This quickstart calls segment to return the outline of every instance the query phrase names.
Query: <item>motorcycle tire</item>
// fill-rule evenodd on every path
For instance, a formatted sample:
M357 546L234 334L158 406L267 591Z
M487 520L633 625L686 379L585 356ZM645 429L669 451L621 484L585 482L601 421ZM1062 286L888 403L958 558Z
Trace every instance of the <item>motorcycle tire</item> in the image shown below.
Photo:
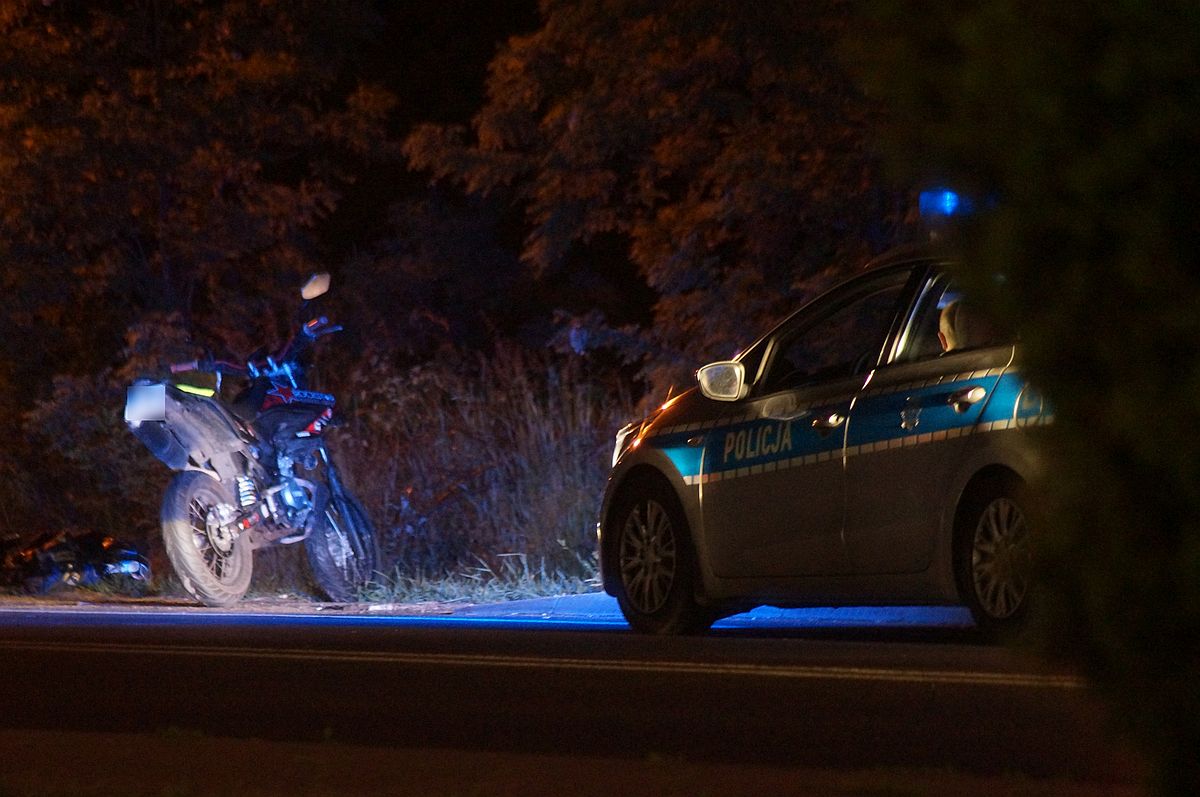
M219 607L230 606L242 598L249 587L252 573L252 549L220 528L213 514L217 505L234 503L225 486L205 473L185 470L174 477L165 494L161 514L163 536L167 555L187 592L205 605Z
M322 519L318 520L305 542L308 560L317 584L333 602L352 602L358 600L360 592L375 575L379 557L375 531L361 503L347 492L344 496L331 498Z

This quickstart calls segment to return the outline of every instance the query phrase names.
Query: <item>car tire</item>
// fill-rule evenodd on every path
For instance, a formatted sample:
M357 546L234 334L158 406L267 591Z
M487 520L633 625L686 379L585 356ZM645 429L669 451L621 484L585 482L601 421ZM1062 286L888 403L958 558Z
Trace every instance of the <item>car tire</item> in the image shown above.
M686 519L677 498L667 485L655 482L632 485L623 491L615 507L611 548L616 598L623 614L633 630L641 633L665 635L704 633L719 614L698 604L695 595L697 564Z
M1013 476L995 476L979 481L965 494L956 516L955 539L955 574L959 592L980 631L991 637L1014 634L1022 628L1028 615L1032 583L1031 520L1025 491L1020 481Z

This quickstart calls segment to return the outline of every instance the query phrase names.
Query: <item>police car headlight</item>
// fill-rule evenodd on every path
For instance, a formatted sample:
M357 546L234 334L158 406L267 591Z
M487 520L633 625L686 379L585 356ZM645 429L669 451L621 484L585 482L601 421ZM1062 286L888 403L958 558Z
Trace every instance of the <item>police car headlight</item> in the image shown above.
M617 433L615 439L615 444L611 463L614 468L615 466L633 438L635 432L639 428L639 424L635 423L629 423L620 429Z

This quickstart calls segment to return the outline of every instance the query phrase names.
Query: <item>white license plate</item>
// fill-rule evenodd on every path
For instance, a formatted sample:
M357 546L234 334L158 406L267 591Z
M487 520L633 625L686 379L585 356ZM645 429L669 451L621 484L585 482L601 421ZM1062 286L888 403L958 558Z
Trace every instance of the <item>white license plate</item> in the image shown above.
M128 424L136 425L146 421L161 421L166 419L165 411L166 407L166 385L161 384L135 385L128 388L124 417Z

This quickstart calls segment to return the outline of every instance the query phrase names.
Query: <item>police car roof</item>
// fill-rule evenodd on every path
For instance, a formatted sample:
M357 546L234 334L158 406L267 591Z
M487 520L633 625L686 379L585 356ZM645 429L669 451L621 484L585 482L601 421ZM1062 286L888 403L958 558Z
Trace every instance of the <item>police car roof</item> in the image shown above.
M869 260L862 266L861 271L868 271L906 263L935 260L946 260L950 259L947 254L929 242L899 245Z

